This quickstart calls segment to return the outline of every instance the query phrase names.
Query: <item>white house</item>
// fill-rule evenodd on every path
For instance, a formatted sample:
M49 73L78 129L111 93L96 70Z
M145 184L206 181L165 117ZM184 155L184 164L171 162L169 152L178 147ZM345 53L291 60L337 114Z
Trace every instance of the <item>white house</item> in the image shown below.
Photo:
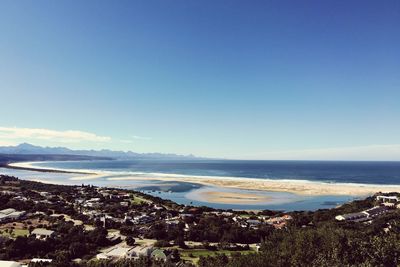
M154 250L152 246L137 246L132 249L133 254L133 257L146 256L146 257L151 255L152 251Z
M23 266L19 263L14 261L6 261L0 260L0 266L3 267L21 267Z
M7 209L0 210L0 222L6 221L10 221L18 219L22 217L27 212L23 211L16 211L15 209L9 208Z
M133 252L133 248L129 247L121 247L117 246L119 247L114 247L110 250L96 255L96 258L99 259L114 259L127 258L131 258L135 256L135 253Z
M393 201L398 202L399 200L400 199L396 196L389 196L380 195L376 196L377 201L378 200L382 200L384 202L388 201L389 202Z
M42 228L37 228L32 231L31 235L35 235L37 239L41 239L44 240L54 235L54 231L49 230Z

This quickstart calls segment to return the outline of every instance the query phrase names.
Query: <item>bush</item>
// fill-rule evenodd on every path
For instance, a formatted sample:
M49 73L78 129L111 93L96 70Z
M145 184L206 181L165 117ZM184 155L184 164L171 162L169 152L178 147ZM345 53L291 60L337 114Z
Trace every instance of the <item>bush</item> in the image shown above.
M169 241L165 240L159 240L153 245L156 247L170 247L172 246Z
M127 245L132 246L135 244L135 240L132 236L128 236L126 239L126 241Z

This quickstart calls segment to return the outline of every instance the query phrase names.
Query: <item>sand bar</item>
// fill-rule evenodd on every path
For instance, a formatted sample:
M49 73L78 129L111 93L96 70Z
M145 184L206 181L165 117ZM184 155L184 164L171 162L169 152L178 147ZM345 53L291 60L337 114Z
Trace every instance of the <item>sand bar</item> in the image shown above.
M131 177L113 177L108 179L114 181L141 180L145 179L148 180L176 181L195 183L204 185L240 189L269 191L280 192L288 192L306 196L325 195L344 195L363 196L373 194L377 192L400 192L400 185L378 185L366 184L344 183L330 183L296 180L269 180L249 178L219 178L187 177L179 178L179 179L167 177Z
M203 192L199 193L199 197L203 198L204 199L208 202L216 203L229 204L258 204L263 203L270 202L272 198L271 197L255 194L249 194L230 192L211 191L209 192Z

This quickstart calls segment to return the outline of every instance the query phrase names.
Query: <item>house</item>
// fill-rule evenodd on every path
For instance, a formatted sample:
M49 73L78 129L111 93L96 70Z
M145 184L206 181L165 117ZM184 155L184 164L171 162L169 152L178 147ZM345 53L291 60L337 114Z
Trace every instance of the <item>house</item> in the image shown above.
M16 210L12 208L10 208L6 209L0 210L0 214L2 214L7 215L12 213L16 211Z
M121 235L117 233L109 233L106 238L111 242L113 243L116 242L120 242L121 240Z
M0 260L0 266L3 267L21 267L23 266L19 263L14 261L6 261Z
M26 201L29 199L27 197L21 196L17 196L13 198L15 200L22 201Z
M8 220L9 219L9 215L13 213L14 212L16 212L16 210L11 208L6 209L0 210L0 222L3 222Z
M133 223L138 224L146 224L154 221L155 219L155 218L144 214L143 215L137 216L133 218Z
M390 196L378 195L377 197L376 195L376 200L380 201L378 200L380 200L384 202L398 202L400 201L398 197L396 196Z
M74 202L79 205L80 204L84 203L85 200L80 198L77 199L76 198Z
M165 220L165 223L169 226L171 227L179 225L180 221L178 220Z
M99 260L108 260L109 259L105 253L100 253L96 255L96 259Z
M249 226L249 227L256 228L262 223L261 221L253 219L249 219L246 221Z
M50 197L51 195L51 193L47 192L39 192L40 196L45 197Z
M359 212L355 213L352 213L340 215L339 215L334 218L338 221L357 221L359 222L368 220L368 214L367 214L363 212Z
M335 219L339 221L346 221L363 222L371 220L376 217L386 213L390 210L387 206L376 206L374 207L361 212L346 214L336 216Z
M369 217L373 218L377 216L381 215L388 212L388 207L384 206L378 206L374 207L365 211L364 212L368 214Z
M13 212L10 214L8 216L10 220L15 220L20 218L24 216L27 213L24 211L17 211Z
M164 210L164 207L156 205L154 205L154 209L157 210Z
M133 251L133 248L129 247L123 247L117 246L119 247L114 247L110 250L109 251L98 254L96 256L97 259L116 259L127 258L131 258L135 255Z
M129 202L125 201L121 201L120 204L121 206L128 207L129 206Z
M8 185L14 185L15 186L20 184L20 181L5 181L5 184Z
M0 191L0 193L3 195L17 195L17 193L13 191L7 190L4 190Z
M179 218L183 219L188 218L194 217L194 215L192 214L185 213L181 213L180 215L179 213Z
M107 197L111 198L111 193L110 195L109 191L105 190L103 191L100 192L100 193L103 197Z
M101 204L100 202L100 198L92 198L88 200L84 203L83 207L84 205L84 207L95 208L100 208Z
M153 250L153 247L151 246L137 246L132 249L132 250L134 254L134 257L138 258L139 256L143 256L147 257L150 256Z
M0 210L0 222L11 221L18 219L24 216L27 213L24 211L16 211L15 209L9 208L8 209Z
M37 239L45 240L46 239L53 236L54 235L54 231L49 230L42 228L37 228L32 231L31 235L35 235Z
M8 218L8 216L4 214L1 214L0 212L0 222L3 222L7 220Z
M287 215L285 215L278 217L271 218L267 220L267 223L274 226L277 229L281 229L285 227L288 221L293 219L292 216L285 214Z

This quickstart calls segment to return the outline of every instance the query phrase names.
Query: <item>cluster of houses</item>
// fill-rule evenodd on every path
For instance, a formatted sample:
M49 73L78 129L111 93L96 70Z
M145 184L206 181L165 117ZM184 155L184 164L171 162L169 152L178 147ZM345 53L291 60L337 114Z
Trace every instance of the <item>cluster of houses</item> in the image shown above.
M158 260L162 260L165 261L172 256L171 251L162 249L155 248L152 246L141 246L131 247L115 246L104 251L96 255L96 258L100 260L107 260L130 259L136 259L142 256L154 258Z
M5 195L12 196L13 201L14 200L21 201L26 201L30 200L35 204L39 203L46 204L55 204L60 203L62 202L60 198L56 195L49 192L41 191L34 192L38 195L35 197L30 196L29 198L25 196L22 192L18 191L6 190L0 190L0 195ZM5 181L6 185L11 185L16 186L14 185L19 185L19 182L11 181Z
M137 246L133 247L127 246L118 246L120 245L113 247L106 250L101 253L97 254L96 257L98 259L117 259L126 258L130 259L133 258L137 258L141 256L150 256L154 249L153 246Z
M281 229L285 227L286 227L287 222L293 219L294 218L290 215L286 214L285 215L276 217L270 218L266 220L267 224L269 224L273 226L277 229Z
M372 220L377 217L389 212L392 209L396 208L400 208L400 197L395 196L376 195L376 199L380 204L371 208L360 212L338 215L334 218L338 221L342 221L363 222L368 222Z
M250 228L254 229L258 229L261 225L266 224L273 226L276 229L281 229L285 227L286 227L288 221L292 220L293 219L291 215L287 214L285 214L285 215L273 217L265 216L261 215L257 216L256 215L257 219L247 219L240 216L234 216L232 219L242 227L245 228L249 227Z
M69 194L57 194L49 192L32 190L27 194L19 190L6 190L0 191L12 196L12 199L20 201L30 201L37 204L50 204L43 207L66 207L66 211L71 208L88 217L85 223L85 230L89 230L88 226L97 225L100 221L106 229L116 225L115 230L122 226L132 226L141 238L153 228L155 222L162 220L165 224L168 230L175 229L183 224L183 231L188 232L202 216L218 216L230 223L234 222L238 225L245 228L257 229L263 225L271 225L277 229L282 229L293 218L289 215L274 217L261 215L243 216L231 211L203 211L199 208L189 207L172 208L163 204L156 204L147 200L138 205L135 200L137 196L128 191L88 186L75 187ZM171 251L155 248L154 243L149 243L132 246L123 241L125 237L118 232L106 237L115 244L114 246L103 250L96 255L96 259L105 259L136 258L142 255L164 260L172 256ZM60 214L63 209L54 210L48 209L45 213L42 209L28 212L7 208L0 211L0 223L15 221L22 221L40 216L46 220L56 220L60 218L77 223L84 224L79 220L75 220L65 214ZM30 230L30 235L40 240L44 240L57 236L57 232L39 226L38 228Z

